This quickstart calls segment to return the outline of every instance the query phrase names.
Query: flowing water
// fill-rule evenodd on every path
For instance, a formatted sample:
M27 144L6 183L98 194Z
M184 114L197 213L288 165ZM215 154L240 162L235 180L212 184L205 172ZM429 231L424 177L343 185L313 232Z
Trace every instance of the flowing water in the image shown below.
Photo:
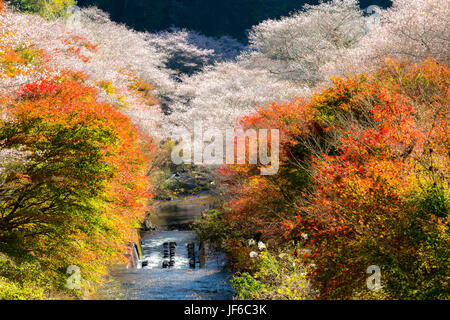
M190 199L173 201L161 204L156 211L156 215L152 218L152 222L161 227L161 231L150 232L143 235L141 243L142 249L142 259L135 268L118 267L113 270L110 278L106 283L92 298L96 299L153 300L228 300L233 298L233 291L229 281L230 274L224 268L226 261L223 254L214 254L206 249L202 250L199 243L195 241L195 233L191 231L170 231L170 226L183 224L192 222L194 218L200 216L202 211L211 207L207 197L194 200ZM173 265L164 267L164 264L169 262Z

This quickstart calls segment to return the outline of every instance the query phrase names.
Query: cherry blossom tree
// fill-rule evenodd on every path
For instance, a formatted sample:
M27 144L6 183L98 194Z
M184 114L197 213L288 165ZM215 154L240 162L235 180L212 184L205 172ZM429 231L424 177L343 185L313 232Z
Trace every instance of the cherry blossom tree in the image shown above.
M418 61L425 59L431 56L441 62L449 62L449 46L450 40L449 36L450 22L448 15L450 4L449 0L417 0L413 1L403 0L394 0L392 7L378 12L380 24L374 28L370 28L368 33L360 40L358 45L345 51L337 61L330 61L321 67L322 78L326 79L333 75L344 75L372 71L388 57L394 58L399 60Z
M148 42L162 54L167 57L166 65L169 69L174 70L178 73L190 75L201 70L202 68L215 62L231 60L237 57L244 48L242 44L235 39L228 36L223 36L217 39L205 36L195 31L181 30L176 28L172 28L168 30L156 33L150 33L146 35Z
M253 111L259 106L263 106L272 101L287 101L297 95L307 92L307 89L287 81L278 79L266 70L258 68L249 68L244 59L236 62L223 62L207 67L200 73L190 76L184 76L181 83L177 89L171 109L171 114L167 117L171 125L191 128L194 120L203 120L205 127L224 130L233 127L242 116Z
M256 52L252 56L254 64L262 66L273 74L290 81L314 84L322 79L318 69L324 64L331 61L337 61L345 50L357 46L367 31L366 19L359 7L357 0L335 0L328 2L324 2L317 5L305 5L302 10L295 13L288 17L274 20L267 20L254 27L249 35L250 45Z

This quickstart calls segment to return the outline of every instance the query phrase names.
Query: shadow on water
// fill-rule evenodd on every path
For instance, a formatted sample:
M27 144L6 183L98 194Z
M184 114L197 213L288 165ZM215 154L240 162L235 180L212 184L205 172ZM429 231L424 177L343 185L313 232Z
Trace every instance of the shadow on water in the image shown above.
M158 203L154 207L154 213L151 219L151 222L156 225L162 227L167 227L171 225L193 223L195 218L200 218L203 211L213 208L214 198L207 195L203 195L199 196Z
M163 231L155 231L144 234L141 241L142 251L142 259L138 264L138 268L116 268L112 270L110 278L91 299L152 300L228 300L233 298L233 291L229 281L230 274L224 268L226 261L223 254L213 254L206 249L204 262L200 269L199 253L200 249L199 244L195 240L195 233L191 231ZM159 204L151 223L167 229L172 225L176 225L192 223L195 217L200 217L202 212L211 207L211 198L201 197L196 199L178 200ZM164 261L173 263L170 267L163 268Z

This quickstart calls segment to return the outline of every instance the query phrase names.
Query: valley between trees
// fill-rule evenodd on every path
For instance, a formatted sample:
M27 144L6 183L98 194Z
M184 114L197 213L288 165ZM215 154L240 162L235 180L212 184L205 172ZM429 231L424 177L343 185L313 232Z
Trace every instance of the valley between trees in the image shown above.
M151 32L135 30L111 20L109 14L95 7L78 8L73 0L0 1L0 299L84 299L99 289L114 265L129 263L144 220L155 215L154 204L209 193L217 200L213 207L205 210L193 226L198 242L206 243L211 250L226 253L235 299L301 300L312 299L449 299L449 167L448 132L449 72L449 0L394 0L392 6L367 11L357 0L336 0L310 4L286 14L291 3L272 8L268 0L262 12L253 11L249 0L248 37L224 23L205 33L168 26L161 12ZM259 151L246 142L245 163L220 165L174 164L173 153L182 143L171 135L181 128L193 132L196 121L203 121L204 130L279 130L279 168L275 175L260 175L267 166L249 161ZM76 267L82 277L74 284L68 276ZM180 27L190 26L189 21L180 21ZM267 148L276 151L272 141Z

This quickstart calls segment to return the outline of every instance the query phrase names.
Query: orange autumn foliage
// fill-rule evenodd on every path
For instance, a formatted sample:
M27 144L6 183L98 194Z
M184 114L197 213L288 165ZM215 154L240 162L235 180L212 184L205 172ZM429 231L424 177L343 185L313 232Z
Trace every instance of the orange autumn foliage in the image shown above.
M344 79L333 79L333 86L312 96L309 100L298 99L286 104L272 104L243 119L243 126L258 128L279 128L281 133L280 170L276 176L259 176L257 165L231 166L221 170L228 180L231 199L222 218L239 230L241 239L257 238L281 245L292 240L305 249L290 253L298 257L300 263L313 263L317 266L310 279L320 298L349 298L357 296L372 297L366 286L366 269L371 265L378 265L382 269L384 290L379 294L392 298L445 297L444 282L448 273L449 243L448 156L448 132L449 68L430 59L418 64L401 63L390 60L372 76L365 75Z
M351 102L336 106L347 110L355 108L354 121L337 122L333 129L339 137L338 153L315 159L313 165L317 171L315 178L316 187L309 204L300 206L298 219L290 228L290 236L305 232L315 234L313 248L314 260L317 267L312 277L323 298L352 297L356 291L365 292L366 269L371 265L379 265L384 276L385 295L391 298L418 298L445 297L444 283L448 268L445 262L449 258L448 243L448 205L448 125L447 104L449 100L449 69L430 60L418 65L412 65L390 62L372 78L359 84L358 93L353 95Z
M145 215L148 200L151 196L147 176L147 158L141 150L152 147L144 144L140 135L129 119L114 107L97 101L97 90L83 83L86 77L82 74L68 72L55 77L40 80L23 86L4 108L10 121L3 121L0 127L0 138L3 148L20 148L29 153L30 162L25 163L19 175L26 178L17 183L18 175L10 178L11 194L12 199L2 207L3 226L0 232L0 239L14 239L20 236L23 249L39 251L42 261L49 261L49 273L70 264L77 264L89 279L99 282L99 276L105 273L108 264L122 260L129 244L138 240L136 230ZM48 238L47 231L41 236L35 236L48 229L48 225L54 227ZM33 218L19 219L20 216Z

